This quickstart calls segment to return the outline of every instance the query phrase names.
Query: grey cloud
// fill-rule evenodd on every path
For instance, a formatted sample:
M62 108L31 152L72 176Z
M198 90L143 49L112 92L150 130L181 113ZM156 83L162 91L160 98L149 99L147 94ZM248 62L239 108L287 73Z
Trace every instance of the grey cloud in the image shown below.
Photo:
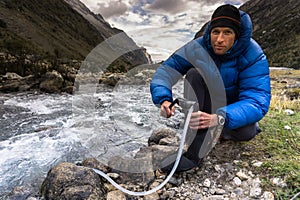
M186 5L184 0L155 0L152 4L148 4L145 8L145 9L155 11L163 12L167 12L172 14L184 11L186 10Z
M131 5L135 5L140 4L138 3L144 4L144 0L129 0L129 4Z
M207 5L208 6L213 5L217 3L221 3L225 1L219 0L188 0L194 2L198 2L200 7L201 6Z
M189 0L187 1L194 2L198 2L199 4L199 6L205 6L203 5L209 6L217 4L227 4L240 5L250 0Z
M126 4L121 1L123 0L110 0L107 7L105 3L98 3L97 5L99 6L97 10L97 12L101 14L104 18L109 18L113 16L119 16L125 13L128 9Z

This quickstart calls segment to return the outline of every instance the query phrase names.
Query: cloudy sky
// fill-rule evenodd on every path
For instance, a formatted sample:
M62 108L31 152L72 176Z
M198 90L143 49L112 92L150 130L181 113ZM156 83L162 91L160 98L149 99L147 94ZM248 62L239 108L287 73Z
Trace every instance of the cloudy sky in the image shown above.
M92 12L101 14L107 22L109 22L111 26L124 30L139 46L145 47L152 57L153 61L160 61L165 59L168 57L177 49L193 38L196 32L209 20L211 15L215 8L225 3L229 3L238 7L248 0L81 0Z

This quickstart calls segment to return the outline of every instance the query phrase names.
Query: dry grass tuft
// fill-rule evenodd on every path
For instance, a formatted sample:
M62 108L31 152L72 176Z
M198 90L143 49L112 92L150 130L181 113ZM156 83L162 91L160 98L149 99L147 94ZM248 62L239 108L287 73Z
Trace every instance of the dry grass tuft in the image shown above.
M285 109L300 110L300 91L299 87L297 87L300 82L300 70L271 70L270 74L271 78L272 94L272 98L270 106L272 108L280 111Z

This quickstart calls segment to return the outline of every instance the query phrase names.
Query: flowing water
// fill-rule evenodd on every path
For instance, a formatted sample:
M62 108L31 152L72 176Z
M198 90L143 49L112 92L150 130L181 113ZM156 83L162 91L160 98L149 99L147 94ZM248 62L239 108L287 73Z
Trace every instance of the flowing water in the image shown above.
M72 162L81 161L89 157L95 157L105 164L113 156L117 155L121 156L134 154L139 148L147 145L147 141L153 130L163 126L167 126L178 130L182 117L166 119L159 116L159 109L152 103L148 85L140 85L120 86L116 89L103 86L99 86L97 92L93 93L85 92L74 95L62 94L19 93L15 94L0 94L0 199L15 187L20 186L25 186L33 191L37 192L48 171L57 164L64 161ZM180 82L175 88L175 95L183 90ZM85 91L92 87L85 84Z

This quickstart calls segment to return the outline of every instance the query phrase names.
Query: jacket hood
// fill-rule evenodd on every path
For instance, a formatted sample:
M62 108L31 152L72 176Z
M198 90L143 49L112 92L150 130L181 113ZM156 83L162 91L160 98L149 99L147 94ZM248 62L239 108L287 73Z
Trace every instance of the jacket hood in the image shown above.
M228 58L232 58L237 56L241 54L249 45L252 35L252 22L250 16L246 13L242 11L240 11L241 19L241 30L239 38L236 40L233 46L225 55L219 56L220 57ZM216 56L213 51L210 40L210 26L211 26L210 22L209 22L205 30L203 37L203 42L204 46L209 52L213 57Z

